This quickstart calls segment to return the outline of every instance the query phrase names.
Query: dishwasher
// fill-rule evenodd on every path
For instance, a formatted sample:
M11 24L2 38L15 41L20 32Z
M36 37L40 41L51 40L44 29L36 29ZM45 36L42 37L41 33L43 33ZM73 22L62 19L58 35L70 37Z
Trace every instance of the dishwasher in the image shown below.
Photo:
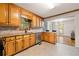
M40 32L37 32L36 35L36 44L39 44L40 45L42 41L41 38Z

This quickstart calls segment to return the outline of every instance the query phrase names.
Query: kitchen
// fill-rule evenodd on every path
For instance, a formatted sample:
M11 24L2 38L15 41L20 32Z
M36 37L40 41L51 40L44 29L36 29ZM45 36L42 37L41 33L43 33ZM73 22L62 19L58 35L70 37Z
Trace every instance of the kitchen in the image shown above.
M59 57L59 55L63 56L64 55L79 55L79 49L76 48L79 48L79 39L78 41L79 37L78 38L79 34L79 33L78 29L79 30L78 26L75 25L79 25L78 21L79 17L79 8L78 10L79 4L73 3L57 3L53 4L52 2L52 4L46 3L0 3L0 56L30 56L28 55L35 56L44 56L42 55L47 56L54 56L58 55ZM73 35L70 34L72 33ZM72 32L73 30L73 34ZM72 52L73 51L75 52Z
M3 51L3 55L6 56L14 55L22 51L35 45L41 42L42 41L46 41L50 43L55 43L56 42L55 39L54 39L56 35L57 34L48 32L46 33L47 32L40 32L40 39L39 40L41 41L37 41L36 36L36 34L33 30L34 29L41 29L41 31L42 31L43 24L42 23L44 22L42 17L39 16L21 7L15 4L7 3L0 3L0 39L2 40L4 49ZM48 40L49 37L49 39L53 38L52 40ZM44 40L42 39L45 38ZM32 33L31 31L32 30Z

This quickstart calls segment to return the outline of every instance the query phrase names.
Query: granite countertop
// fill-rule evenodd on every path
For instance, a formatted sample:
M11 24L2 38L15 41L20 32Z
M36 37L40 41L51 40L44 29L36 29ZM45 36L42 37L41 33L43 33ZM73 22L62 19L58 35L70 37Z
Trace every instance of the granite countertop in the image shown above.
M12 34L0 34L0 38L5 37L16 36L28 34L33 34L31 32L29 33L24 33Z

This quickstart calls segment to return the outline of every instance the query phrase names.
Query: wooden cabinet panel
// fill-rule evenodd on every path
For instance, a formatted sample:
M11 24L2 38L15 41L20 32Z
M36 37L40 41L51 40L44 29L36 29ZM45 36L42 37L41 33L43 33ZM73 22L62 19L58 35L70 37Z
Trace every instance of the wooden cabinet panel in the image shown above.
M36 45L35 44L36 41L35 34L31 34L30 37L30 46Z
M50 43L56 43L56 33L50 32L42 32L42 35L41 33L42 36L41 35L43 42L44 41L46 41Z
M9 37L11 38L6 38L6 40L9 39L9 41L6 41L5 47L6 51L6 55L9 55L7 56L14 54L15 52L15 41L14 37Z
M44 39L45 41L49 41L49 33L44 33Z
M37 26L37 20L36 15L33 15L32 20L32 28L38 27Z
M49 42L52 43L56 43L56 33L50 33L49 36Z
M23 38L21 36L17 36L16 39L16 52L18 52L22 50L23 50Z
M37 28L42 27L42 18L38 17L40 16L34 15L32 17L32 26L33 28Z
M4 45L5 50L4 48L4 53L8 56L12 55L21 51L24 49L25 49L34 45L35 45L36 41L36 37L35 33L31 33L33 34L30 34L26 35L28 34L24 35L17 36L11 37L6 37L5 41L4 42L5 47Z
M44 32L41 32L41 40L44 40Z
M37 27L40 27L40 19L41 18L37 17Z
M20 8L13 4L9 4L9 25L12 26L20 26Z
M8 25L8 4L4 3L0 3L0 26L3 26Z
M22 8L21 9L21 16L29 19L32 19L32 14L28 11Z
M29 43L30 41L29 42L29 38L30 40L29 35L24 35L24 43L23 41L24 45L24 49L29 47Z

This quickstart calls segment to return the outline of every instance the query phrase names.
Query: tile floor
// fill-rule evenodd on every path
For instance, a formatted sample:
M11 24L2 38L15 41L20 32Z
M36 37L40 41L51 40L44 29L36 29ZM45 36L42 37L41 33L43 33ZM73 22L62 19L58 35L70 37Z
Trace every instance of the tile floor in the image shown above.
M77 48L70 46L58 43L56 44L51 44L46 42L42 42L42 44L40 45L36 45L28 49L27 49L24 51L15 55L16 56L79 56L79 48Z

